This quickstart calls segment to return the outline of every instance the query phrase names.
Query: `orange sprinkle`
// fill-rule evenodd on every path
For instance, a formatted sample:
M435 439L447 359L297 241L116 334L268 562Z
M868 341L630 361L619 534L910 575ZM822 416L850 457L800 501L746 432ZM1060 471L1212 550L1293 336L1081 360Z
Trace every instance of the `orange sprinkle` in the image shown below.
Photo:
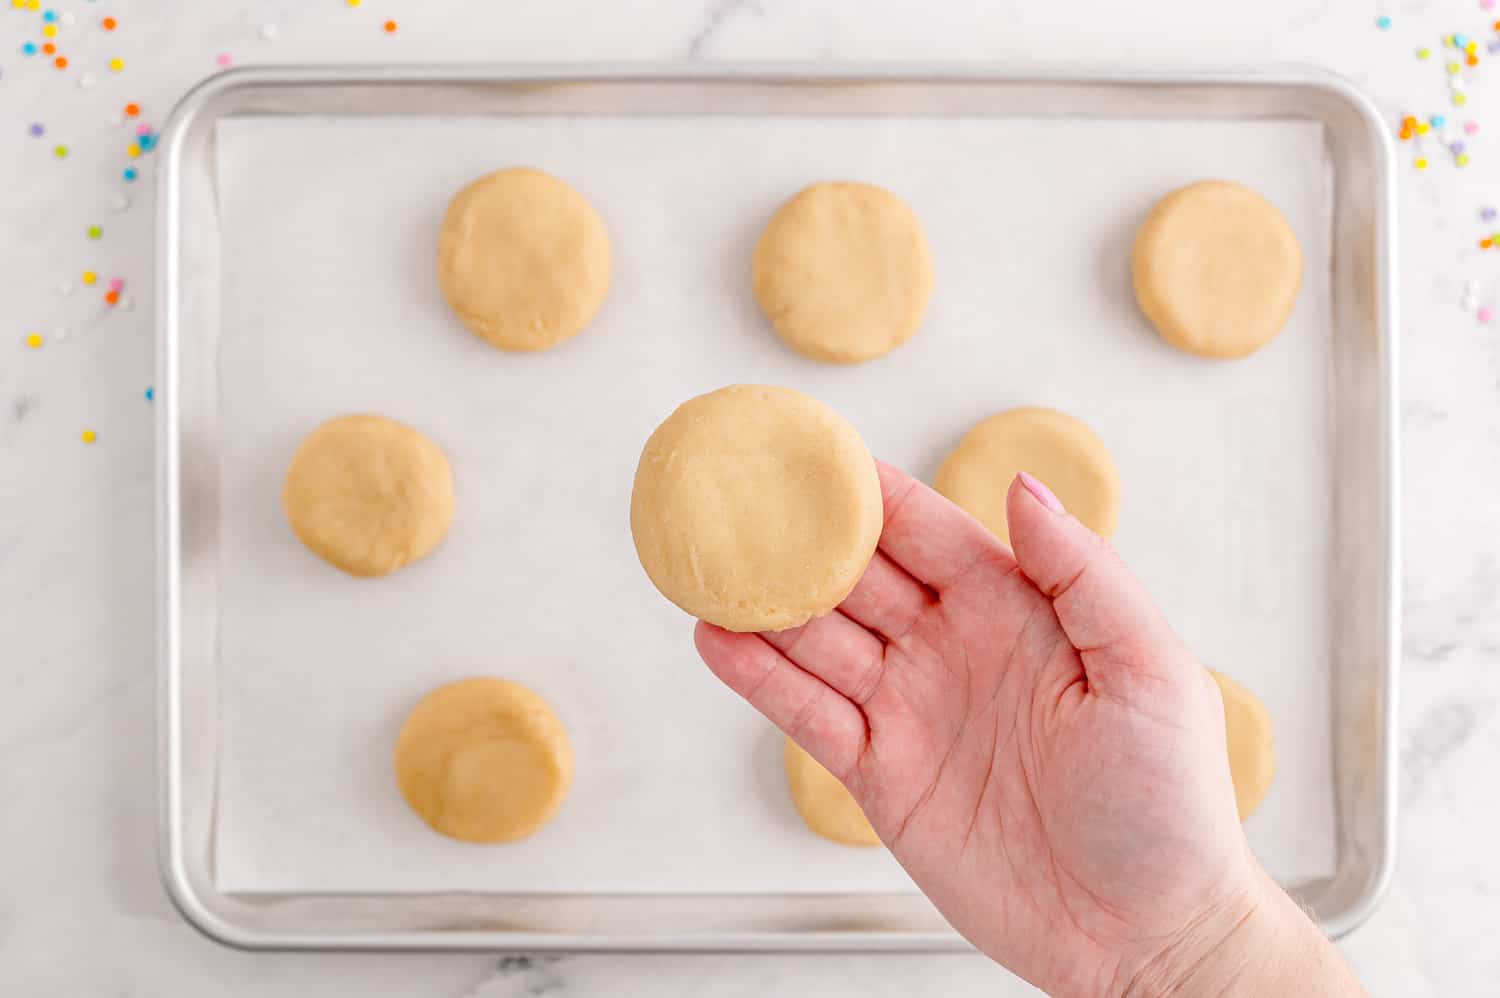
M1466 57L1466 64L1471 67L1478 65L1478 59L1475 55L1471 54Z
M61 70L67 68L68 62L67 58L63 56L58 56L54 61L55 67Z
M386 33L395 33L398 28L397 22L393 20L390 20L385 22L383 26Z
M125 106L124 111L127 116L137 116L140 111L139 105L134 103L130 103Z
M56 46L50 42L46 42L42 47L44 53L50 55L56 52Z
M102 22L103 28L108 31L113 31L117 26L117 22L115 18L111 17L105 17Z
M1490 238L1483 238L1479 244L1481 249L1489 249L1493 244L1493 240Z
M115 290L111 290L104 295L105 299L108 304L113 305L118 303L120 296L119 292Z
M1410 141L1413 136L1412 130L1403 127L1399 134L1400 139L1403 141Z
M1416 126L1416 118L1413 116L1406 116L1402 122L1403 128L1411 128Z

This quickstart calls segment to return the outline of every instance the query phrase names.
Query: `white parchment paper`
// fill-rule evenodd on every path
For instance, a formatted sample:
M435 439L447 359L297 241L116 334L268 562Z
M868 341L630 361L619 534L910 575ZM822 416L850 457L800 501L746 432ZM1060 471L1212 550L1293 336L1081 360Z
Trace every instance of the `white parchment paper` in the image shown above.
M688 619L656 594L636 562L626 519L633 470L646 435L682 399L732 382L776 382L816 394L850 418L876 453L926 479L973 422L1012 405L1054 405L1091 423L1117 458L1125 494L1117 545L1204 661L1234 676L1264 698L1275 720L1278 779L1248 833L1273 873L1288 880L1332 871L1333 841L1329 675L1328 171L1317 124L908 119L597 118L554 119L256 119L222 122L216 139L222 235L222 721L215 873L224 891L798 892L911 890L888 854L832 846L804 830L786 794L778 735L696 661ZM818 365L785 349L759 315L748 287L752 245L776 206L805 184L829 177L880 182L909 200L923 221L935 254L936 294L923 331L894 355L853 369ZM475 176L506 165L537 165L575 184L602 212L614 240L614 282L599 320L571 343L543 356L506 355L486 346L451 318L434 280L435 238L448 197ZM1130 238L1153 200L1173 187L1210 176L1249 182L1287 213L1308 259L1303 292L1286 332L1243 362L1210 363L1167 348L1136 313L1127 277ZM576 753L576 783L557 820L527 842L498 848L461 845L430 832L402 803L392 778L391 749L403 714L433 686L475 673L508 676L541 691L569 726ZM381 581L351 580L304 551L285 524L279 498L283 473L301 437L327 418L363 410L418 426L448 452L456 475L458 510L448 541L430 558Z

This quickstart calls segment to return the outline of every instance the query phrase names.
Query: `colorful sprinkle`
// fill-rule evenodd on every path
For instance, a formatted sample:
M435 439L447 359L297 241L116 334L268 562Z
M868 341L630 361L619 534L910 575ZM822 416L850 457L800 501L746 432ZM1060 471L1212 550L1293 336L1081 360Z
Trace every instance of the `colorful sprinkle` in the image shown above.
M56 52L56 47L52 42L43 43L42 50L44 54L51 55Z
M1455 162L1458 167L1466 167L1470 161L1469 155L1465 153L1460 153L1455 157Z
M1451 152L1456 155L1463 153L1465 150L1465 144L1461 141L1455 141L1449 144L1450 153Z
M1446 71L1451 75L1459 73L1462 67L1458 62L1450 62L1445 65Z
M38 333L33 332L27 336L25 341L27 346L33 349L38 349L42 346L44 341L42 336Z
M123 290L125 282L122 278L117 277L110 279L108 287L111 292L119 292Z
M1489 222L1494 220L1497 216L1497 211L1494 207L1486 206L1479 211L1479 216L1482 221Z
M125 115L132 117L137 116L140 112L140 108L138 104L134 103L128 103L124 108Z
M126 67L123 59L117 57L110 60L109 67L113 72L120 72Z
M117 26L117 22L115 18L111 17L105 17L101 23L104 30L109 31L115 30Z
M68 156L69 151L67 145L57 145L53 150L55 158L64 159Z
M1423 170L1427 168L1428 164L1428 159L1420 157L1415 159L1413 164L1416 169Z
M28 131L31 136L36 137L42 137L45 133L45 126L41 123L37 122L30 125Z
M37 46L34 43L28 42L22 45L21 50L24 55L31 56L36 54L37 50Z
M1451 101L1456 106L1464 106L1467 102L1467 95L1460 92L1452 94Z
M1481 323L1488 323L1493 319L1494 315L1493 311L1487 307L1481 307L1476 314L1477 320Z
M58 30L55 24L47 23L42 30L42 36L49 38L55 38L57 34Z
M119 300L120 294L118 291L112 290L105 294L105 300L108 304L113 305L117 304Z
M1426 122L1421 122L1417 124L1416 129L1417 134L1421 135L1425 135L1431 130L1431 126Z
M396 21L392 20L389 20L384 23L383 28L386 33L395 33L398 29L398 25Z
M97 435L95 431L91 429L84 429L81 434L81 439L84 444L94 444L97 440Z
M68 59L64 56L57 56L53 63L58 70L66 69L68 65Z
M54 23L58 20L58 16L56 12L52 10L48 10L43 15L43 22L49 24Z
M1389 30L1392 24L1392 19L1388 16L1381 16L1376 19L1375 24L1378 30L1384 31Z
M359 7L361 3L361 0L346 0L348 6L352 8Z
M138 177L138 171L132 167L126 167L123 172L123 179L127 182L134 182Z
M127 149L127 155L131 158L138 158L141 153L141 149L138 144L132 143Z
M144 392L144 397L145 401L150 402L154 401L155 394L154 391L154 387L148 386Z
M81 276L82 283L87 286L93 286L97 281L97 274L92 271L85 271Z
M219 53L216 57L215 61L218 66L222 68L228 68L232 63L232 57L227 53Z
M35 11L40 9L40 0L27 0L26 7L29 10Z
M1429 58L1431 54L1431 50L1426 47L1421 47L1416 50L1416 58L1420 60L1425 60Z
M101 238L103 233L102 227L95 225L89 227L86 231L88 238L92 240L97 240Z
M1472 120L1465 122L1463 128L1466 135L1473 135L1477 133L1479 129L1477 121Z
M1430 123L1432 127L1440 129L1446 126L1446 119L1444 115L1440 114L1435 114L1430 117Z

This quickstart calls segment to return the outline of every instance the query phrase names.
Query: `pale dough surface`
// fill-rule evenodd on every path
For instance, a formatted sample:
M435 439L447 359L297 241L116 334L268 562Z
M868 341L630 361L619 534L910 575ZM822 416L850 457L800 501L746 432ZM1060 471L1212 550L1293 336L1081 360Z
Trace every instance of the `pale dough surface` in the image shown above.
M546 350L574 336L588 324L603 303L611 280L611 249L605 225L596 210L579 192L555 177L533 168L512 168L489 174L464 187L449 203L439 237L438 280L450 306L473 332L500 349L531 352Z
M933 266L927 241L913 209L891 192L868 183L818 183L799 192L778 211L761 236L753 260L753 289L762 309L786 344L814 360L846 364L866 361L886 354L908 340L922 323L933 289Z
M692 399L679 406L648 438L638 464L631 500L631 529L641 565L663 595L690 614L733 631L783 630L833 610L856 585L873 555L883 524L882 494L874 460L857 432L844 418L819 400L787 388L737 384Z
M453 516L455 499L452 472L443 451L419 431L377 415L352 415L329 420L307 437L296 451L284 481L283 506L292 530L309 549L348 574L364 577L385 575L430 553L446 535Z
M1132 278L1141 310L1169 343L1188 352L1211 358L1239 358L1254 352L1276 337L1289 317L1301 286L1303 255L1291 226L1274 205L1248 187L1224 181L1203 181L1174 191L1157 203L1137 233L1132 254Z
M474 843L506 843L532 835L555 815L570 789L574 761L564 725L544 700L525 686L499 678L471 678L440 687L421 700L405 720L395 746L394 763L399 789L409 806L436 831L453 838Z
M1024 470L1046 484L1074 516L1101 536L1110 537L1119 526L1120 482L1114 463L1102 441L1087 425L1073 417L1051 409L1030 407L1005 411L975 425L942 464L935 479L935 489L974 516L1002 540L1009 544L1006 504L1007 491L1019 472Z
M1250 691L1222 673L1209 669L1220 690L1224 704L1229 759L1239 817L1243 822L1259 807L1268 792L1274 777L1275 769L1271 718L1263 703Z
M840 844L852 846L878 846L881 842L859 805L839 780L788 737L784 747L784 762L791 796L798 811L809 828L817 834Z

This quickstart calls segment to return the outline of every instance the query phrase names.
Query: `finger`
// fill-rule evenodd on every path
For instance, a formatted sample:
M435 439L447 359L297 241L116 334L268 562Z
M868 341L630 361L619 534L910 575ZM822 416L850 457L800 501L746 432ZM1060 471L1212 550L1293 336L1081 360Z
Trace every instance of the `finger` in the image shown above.
M835 775L846 782L855 777L857 760L868 735L865 720L858 708L823 681L796 666L757 634L729 632L700 620L695 629L695 645L710 670Z
M885 554L877 550L860 581L838 609L849 618L891 642L897 642L906 636L923 612L935 602L930 590L915 580Z
M1194 658L1156 608L1141 585L1108 543L1067 512L1047 487L1024 471L1010 486L1006 500L1011 539L1020 569L1053 603L1054 611L1071 644L1080 652L1090 687L1110 696L1128 698L1162 681L1178 681L1197 675Z
M820 679L858 706L863 707L878 686L883 666L885 646L873 633L836 610L796 628L761 634L764 640L794 664Z
M912 577L940 592L981 560L1013 563L1013 557L1007 548L975 519L941 495L892 466L877 461L883 493L885 520L879 548Z

